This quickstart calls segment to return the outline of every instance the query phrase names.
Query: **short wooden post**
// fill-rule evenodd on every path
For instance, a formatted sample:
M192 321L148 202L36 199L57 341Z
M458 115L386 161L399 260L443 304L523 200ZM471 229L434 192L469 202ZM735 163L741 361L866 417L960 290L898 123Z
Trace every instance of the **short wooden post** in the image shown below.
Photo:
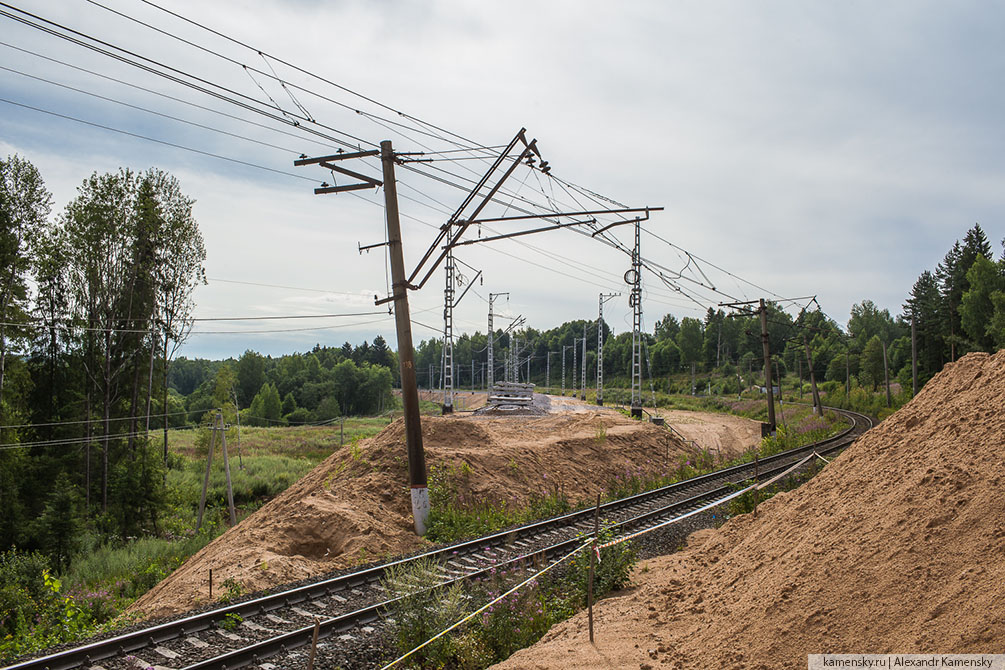
M312 640L307 670L313 670L316 656L317 641L319 633L320 619L315 618Z
M236 512L234 502L231 475L229 464L227 447L226 442L226 430L222 410L218 415L221 437L226 484L227 497L230 516L230 526L236 525Z
M601 496L598 492L596 505L594 535L593 542L590 548L590 562L588 586L589 635L591 644L594 643L594 625L593 606L595 567L599 534L599 520Z
M216 422L214 418L213 424L210 429L211 433L207 462L198 513L196 532L201 528L206 502L207 493L210 476L211 466L215 444Z
M209 599L212 600L213 596L213 576L212 574L213 572L211 567L209 570Z

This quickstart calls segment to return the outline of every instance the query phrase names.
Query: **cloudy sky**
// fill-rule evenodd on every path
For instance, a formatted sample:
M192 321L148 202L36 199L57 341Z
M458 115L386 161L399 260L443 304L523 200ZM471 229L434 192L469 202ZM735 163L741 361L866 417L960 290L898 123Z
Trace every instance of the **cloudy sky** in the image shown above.
M935 264L975 221L999 248L1005 204L1004 5L996 2L534 2L270 2L78 1L19 0L0 17L0 154L21 153L40 168L60 211L91 172L155 166L173 173L191 198L206 242L209 284L196 290L198 318L328 314L355 315L313 319L198 323L182 355L220 357L251 349L276 354L381 335L394 343L393 319L373 306L373 295L388 292L383 250L360 254L357 246L384 241L383 191L315 196L312 189L332 176L318 167L294 168L293 159L391 139L399 152L426 152L430 162L398 167L406 264L412 267L488 165L476 147L505 145L522 126L537 143L552 173L520 168L508 182L490 213L596 208L597 194L632 207L666 207L643 224L642 254L669 275L669 285L647 272L644 308L646 328L667 313L696 317L721 300L816 295L824 310L843 324L852 304L867 298L897 314L917 275ZM570 319L595 318L599 292L623 293L604 308L616 332L632 328L623 275L631 261L623 252L574 231L550 231L541 235L459 248L457 258L484 273L455 312L459 330L485 330L488 293L509 292L496 304L503 315L524 315L530 327L545 329ZM411 298L416 340L434 337L442 322L442 270ZM378 161L357 161L352 168L379 178ZM528 225L509 223L484 226L483 237ZM631 245L630 225L615 234ZM14 19L33 21L63 38ZM118 57L73 43L66 35Z

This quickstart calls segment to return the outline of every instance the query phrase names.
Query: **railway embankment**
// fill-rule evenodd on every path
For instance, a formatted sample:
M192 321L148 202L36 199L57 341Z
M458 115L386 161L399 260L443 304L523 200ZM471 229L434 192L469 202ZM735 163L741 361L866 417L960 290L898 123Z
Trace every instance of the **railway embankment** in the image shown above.
M589 643L585 615L557 625L540 643L516 654L500 668L601 668L605 667L674 668L804 668L810 653L1000 653L1005 647L1005 532L1005 354L971 354L945 368L909 404L867 433L804 486L761 504L756 518L749 514L734 518L720 529L695 532L684 551L648 561L635 577L636 586L622 595L602 601L596 611L596 646Z
M149 616L165 616L210 604L222 594L252 592L417 551L428 545L414 534L408 495L403 425L399 419L376 437L343 447L293 486L207 546L134 604L131 609ZM587 502L610 483L674 469L695 455L662 428L628 418L615 411L582 405L581 410L528 417L423 417L423 433L431 486L445 487L460 500L491 501L517 509L548 496ZM207 586L211 569L215 586L212 599ZM730 443L736 453L744 446Z

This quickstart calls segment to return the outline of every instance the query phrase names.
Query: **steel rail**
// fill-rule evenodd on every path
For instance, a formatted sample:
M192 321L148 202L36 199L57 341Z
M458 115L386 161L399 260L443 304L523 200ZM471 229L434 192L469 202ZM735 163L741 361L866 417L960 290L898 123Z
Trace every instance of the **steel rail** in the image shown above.
M525 540L533 540L561 529L571 529L573 536L535 551L506 560L503 564L541 560L571 549L580 539L575 529L594 517L595 508L582 510L443 547L426 553L211 610L9 666L4 670L69 670L86 666L208 629L229 615L252 617L379 581L387 569L421 559L437 559L475 553ZM713 487L699 493L615 523L612 528L626 530L699 504L728 491L733 483L746 480L755 467L754 463L744 463L601 505L601 511L608 514L637 507L697 488ZM189 666L185 669L234 668L309 642L313 632L313 625L282 634ZM873 425L870 417L846 410L826 407L853 420L850 427L827 439L760 459L757 465L764 477L781 472L800 456L815 451L827 453L842 447ZM380 611L389 602L383 602L320 621L320 639L377 619ZM466 573L452 581L466 580L486 572L480 570ZM723 481L730 482L723 486L713 486Z

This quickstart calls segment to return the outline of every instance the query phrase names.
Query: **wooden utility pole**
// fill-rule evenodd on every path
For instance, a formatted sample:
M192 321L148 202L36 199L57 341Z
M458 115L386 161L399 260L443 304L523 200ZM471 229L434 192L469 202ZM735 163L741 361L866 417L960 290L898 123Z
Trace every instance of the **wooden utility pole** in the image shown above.
M757 304L757 314L759 315L764 363L765 386L767 395L768 422L769 430L773 435L776 429L773 386L772 382L770 342L767 324L767 309L765 300L762 298L757 301L752 301L728 303L720 303L719 307L745 308L749 305ZM748 309L744 309L743 314L752 316L756 313Z
M227 497L230 517L230 525L233 526L237 524L230 467L226 442L226 430L222 410L217 413L217 419L221 436L221 443L223 455Z
M850 349L846 343L846 354L845 358L846 364L846 396L850 394Z
M439 232L410 275L405 271L400 227L394 165L405 160L394 153L390 139L382 141L379 148L312 158L303 155L293 162L295 166L318 165L328 171L356 179L355 183L329 185L325 183L314 189L315 195L384 187L387 241L360 249L387 245L392 277L392 296L374 300L377 305L393 301L396 326L413 515L416 532L424 535L429 513L428 483L423 448L407 291L421 289L446 257L457 246L481 243L512 237L551 231L559 228L596 223L596 219L581 220L600 214L644 213L647 220L651 211L662 211L662 207L624 208L532 214L479 219L481 213L494 199L506 181L520 165L546 173L550 169L542 158L534 140L527 141L525 129L520 129ZM550 224L540 228L462 241L465 232L477 224L547 218ZM380 155L384 182L342 167L338 163L350 159L366 158ZM617 219L596 233L629 222ZM557 225L552 222L556 218L574 219ZM490 357L488 371L491 378L494 372ZM489 342L495 337L490 327ZM535 167L533 157L542 162Z
M917 370L917 359L916 336L915 316L912 312L911 319L911 332L912 354L912 397L917 395L918 391Z
M206 503L207 493L210 476L213 453L215 448L216 420L214 416L213 424L210 428L210 437L206 468L198 512L196 531L200 530Z
M768 419L769 429L772 434L776 431L776 423L774 405L774 398L771 371L771 360L769 335L767 325L767 310L764 298L759 300L759 313L761 329L761 334L764 362L768 409Z
M813 411L815 414L822 415L822 409L814 374L813 365L810 349L808 345L808 339L804 333L803 339L812 391Z
M884 382L885 380L886 398L888 407L892 407L889 376L886 346L884 341L883 346Z
M798 356L796 356L797 370L799 381L799 397L801 401L803 394L803 378L802 374L801 361Z
M404 264L394 169L395 157L390 139L381 142L380 152L383 170L387 233L392 280L393 298L399 360L412 507L415 531L420 535L425 535L430 508L429 504L427 476L423 447L410 317L407 293L408 286Z

